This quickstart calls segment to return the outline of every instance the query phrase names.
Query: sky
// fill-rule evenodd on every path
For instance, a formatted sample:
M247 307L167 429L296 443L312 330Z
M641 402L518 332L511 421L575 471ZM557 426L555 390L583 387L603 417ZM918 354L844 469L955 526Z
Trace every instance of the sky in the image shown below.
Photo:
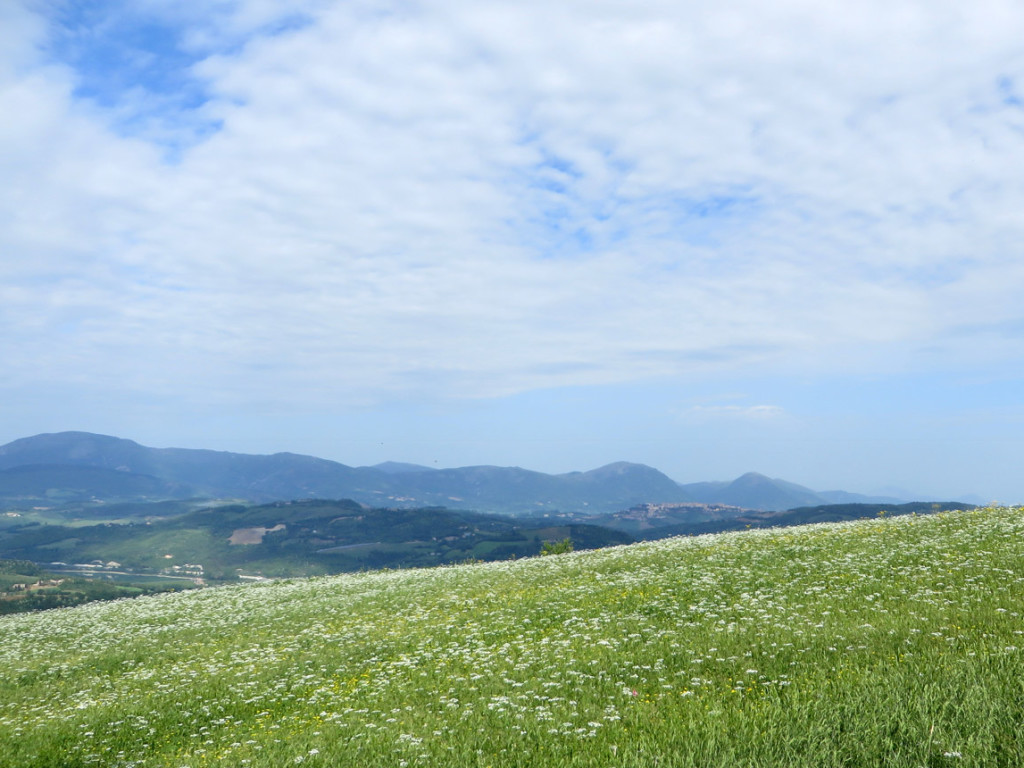
M491 1L323 0L5 0L0 12L0 444L38 433L81 430L129 438L148 446L311 454L358 466L389 460L444 466L492 464L566 473L624 460L652 465L679 482L730 480L750 470L815 488L1024 503L1024 6L1015 0L775 0Z

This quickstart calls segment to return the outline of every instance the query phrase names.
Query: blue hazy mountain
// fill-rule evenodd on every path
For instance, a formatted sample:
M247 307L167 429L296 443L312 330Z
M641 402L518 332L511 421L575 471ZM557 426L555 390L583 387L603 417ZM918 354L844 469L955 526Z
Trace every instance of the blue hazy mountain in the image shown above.
M199 449L151 448L123 438L80 432L62 432L23 438L0 447L0 497L5 505L92 498L106 500L187 498L191 497L234 498L257 502L306 498L349 499L374 506L409 507L442 506L526 516L554 512L607 513L644 503L695 502L768 510L881 499L838 491L822 494L793 483L750 472L733 481L680 484L652 467L622 461L588 471L553 475L516 467L478 466L444 469L394 462L356 468L325 459L291 453L256 455Z

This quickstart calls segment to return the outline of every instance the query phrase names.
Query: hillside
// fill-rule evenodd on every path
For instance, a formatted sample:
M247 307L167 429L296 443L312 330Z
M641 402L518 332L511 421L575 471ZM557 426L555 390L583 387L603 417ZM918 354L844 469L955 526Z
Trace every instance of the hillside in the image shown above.
M443 508L373 508L350 500L305 500L256 505L168 502L90 506L61 515L53 510L6 514L0 518L0 557L32 561L80 574L98 567L131 575L193 576L207 584L248 576L297 577L388 567L425 567L475 560L497 560L538 555L544 543L570 538L577 549L590 549L672 536L861 519L883 515L926 514L968 506L960 504L911 503L902 505L854 504L820 506L781 512L765 512L728 506L693 503L645 504L607 515L554 515L516 518Z
M285 765L436 766L844 766L852 768L940 766L1015 766L1024 764L1024 715L1020 684L1024 674L1020 621L1024 587L1024 510L991 509L680 539L519 561L424 570L382 572L221 588L0 619L0 765L22 768L143 765L155 768L231 765L267 768Z
M235 579L240 572L248 576L297 577L388 567L421 567L473 560L491 560L538 555L544 542L570 538L579 550L634 542L629 534L580 522L531 520L522 522L507 517L440 508L370 508L349 500L307 500L256 505L232 504L188 510L163 504L114 507L108 511L128 517L115 525L99 519L40 525L30 516L3 519L0 525L0 557L52 564L56 561L80 572L115 561L111 570L136 574L195 575L206 582Z
M862 503L830 504L779 511L766 511L722 505L693 503L663 504L643 504L617 513L580 518L592 524L628 533L639 539L651 540L681 535L698 535L756 528L787 527L816 523L853 521L869 518L918 514L932 514L937 512L974 509L974 505L955 502L912 502L901 504Z
M98 496L113 500L130 499L159 499L171 497L183 497L189 495L189 488L148 475L92 466L41 464L17 466L0 470L0 497L57 505L78 504L88 503Z
M593 470L554 475L515 467L478 466L438 469L390 461L370 467L351 467L334 461L288 453L253 455L208 450L146 447L130 440L81 432L64 432L23 438L0 447L0 508L12 509L79 504L202 498L232 498L256 503L308 498L330 499L347 498L369 506L412 507L442 506L516 516L529 516L546 513L600 514L619 511L638 504L695 502L771 510L829 503L833 500L894 503L893 499L875 499L837 491L822 494L786 481L748 473L731 482L679 484L656 469L640 464L619 461ZM26 482L20 475L32 475L33 482Z

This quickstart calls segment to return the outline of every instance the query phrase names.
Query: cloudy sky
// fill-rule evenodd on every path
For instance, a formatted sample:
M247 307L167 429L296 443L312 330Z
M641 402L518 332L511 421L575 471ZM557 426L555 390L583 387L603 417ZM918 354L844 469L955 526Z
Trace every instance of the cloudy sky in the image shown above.
M559 473L624 460L651 464L680 482L731 479L750 469L822 490L900 487L918 494L1024 501L1024 8L1017 0L774 0L561 0L203 0L5 0L0 8L0 441L73 428L130 438L147 445L309 453L359 466L390 459L442 466L497 463Z

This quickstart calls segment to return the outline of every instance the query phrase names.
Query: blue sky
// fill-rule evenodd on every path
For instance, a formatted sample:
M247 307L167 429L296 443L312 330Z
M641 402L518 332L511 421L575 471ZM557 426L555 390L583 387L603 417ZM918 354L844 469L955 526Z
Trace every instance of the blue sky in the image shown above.
M822 490L904 488L916 495L1024 501L1024 302L1024 9L1012 1L780 2L465 2L221 0L209 3L15 0L0 7L0 299L0 443L40 432L80 429L132 438L147 445L309 453L356 465L396 459L440 466L499 464L565 472L622 460L650 463L681 482L731 479L751 469Z

